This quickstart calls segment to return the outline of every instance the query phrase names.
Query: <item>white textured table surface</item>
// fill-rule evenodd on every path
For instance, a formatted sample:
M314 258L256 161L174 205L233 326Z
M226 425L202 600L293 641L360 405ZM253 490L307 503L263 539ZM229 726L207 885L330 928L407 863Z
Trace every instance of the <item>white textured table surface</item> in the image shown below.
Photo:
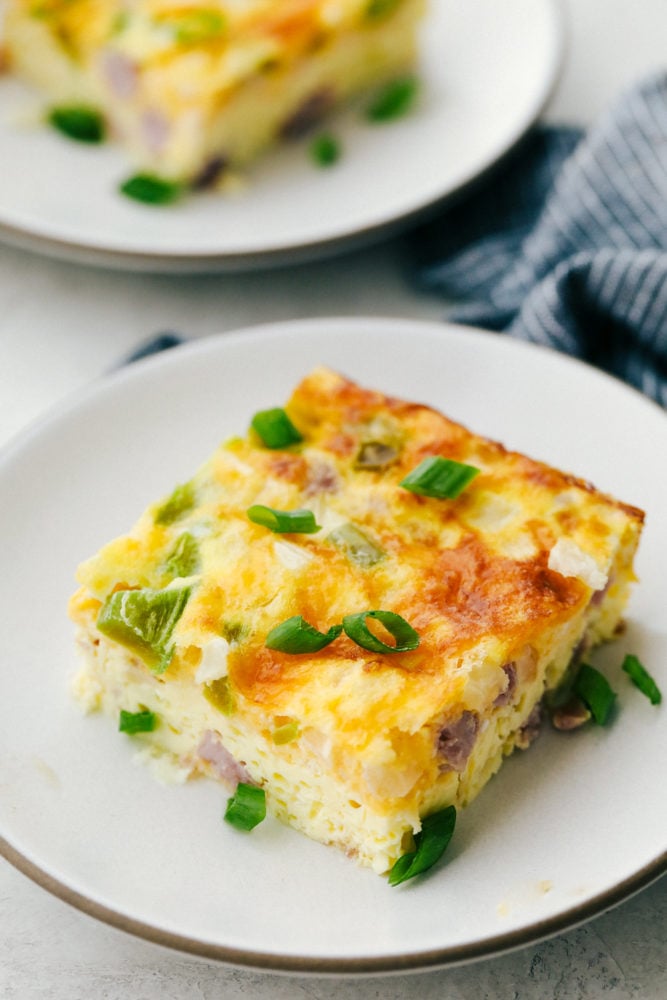
M575 997L596 1000L664 1000L667 996L667 879L663 879L619 907L578 929L504 957L440 972L366 980L297 978L235 970L162 950L91 920L34 885L7 864L0 861L0 999L5 1000L164 1000L251 997L259 1000L409 998L463 1000L568 1000ZM271 272L232 276L183 278L134 276L79 267L0 247L0 445L64 397L114 365L117 360L156 331L174 328L195 337L274 319L333 314L385 315L436 318L443 312L441 303L416 294L404 279L399 248L392 243L327 262ZM551 120L588 124L623 85L647 71L667 64L667 2L659 0L567 0L569 38L562 78L545 116Z

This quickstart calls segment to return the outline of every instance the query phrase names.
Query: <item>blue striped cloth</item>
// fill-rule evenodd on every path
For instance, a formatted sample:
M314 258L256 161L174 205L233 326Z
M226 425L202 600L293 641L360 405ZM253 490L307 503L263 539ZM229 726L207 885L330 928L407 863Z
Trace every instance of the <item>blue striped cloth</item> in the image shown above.
M409 236L419 286L443 295L451 304L446 318L499 331L572 354L613 373L667 407L667 73L660 72L625 93L587 133L565 128L539 127L533 130L521 148L483 185L456 206Z

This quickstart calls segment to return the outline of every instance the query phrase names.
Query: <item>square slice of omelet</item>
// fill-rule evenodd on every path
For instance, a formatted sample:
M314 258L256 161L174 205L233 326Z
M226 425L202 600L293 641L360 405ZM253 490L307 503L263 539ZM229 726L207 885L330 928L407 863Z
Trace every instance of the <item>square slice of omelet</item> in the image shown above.
M110 714L151 712L156 727L140 736L145 751L177 778L204 773L232 790L239 782L264 788L269 811L317 841L336 846L382 873L408 848L424 817L451 805L464 806L477 794L515 747L525 748L537 731L541 707L590 647L614 636L634 578L632 564L642 526L643 512L600 493L589 484L476 435L432 409L364 389L328 369L317 369L298 386L286 406L256 415L246 436L224 442L193 477L144 512L129 534L111 542L77 570L80 587L70 602L83 664L74 688L85 707ZM443 472L449 484L443 495L436 482Z
M99 110L112 133L124 144L136 168L169 179L204 187L230 168L242 168L275 141L297 136L351 96L410 70L416 58L417 27L425 8L422 0L114 0L7 0L4 31L10 67L41 90L53 107L82 106Z

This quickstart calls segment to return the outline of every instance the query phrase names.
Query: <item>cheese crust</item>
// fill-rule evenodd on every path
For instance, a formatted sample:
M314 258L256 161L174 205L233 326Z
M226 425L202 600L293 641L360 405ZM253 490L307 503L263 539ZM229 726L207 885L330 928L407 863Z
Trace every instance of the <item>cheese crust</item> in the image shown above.
M139 0L131 4L116 0L7 0L5 39L11 67L41 90L53 105L83 104L98 108L138 168L166 178L205 184L229 167L241 169L275 141L297 136L351 96L410 70L416 59L417 27L424 10L424 0L194 0Z
M154 732L137 737L151 753L170 761L181 778L202 772L232 784L247 779L264 787L271 811L314 839L337 846L382 873L409 847L423 816L451 804L462 807L472 800L515 746L528 746L546 693L558 687L585 650L615 634L634 579L632 564L642 527L643 512L602 494L588 483L480 437L432 409L364 389L328 369L316 369L297 387L285 409L304 440L284 448L266 448L254 432L223 443L187 484L145 512L129 534L113 541L77 570L80 587L70 602L84 663L74 685L84 706L111 714L149 708L160 720ZM112 593L145 588L155 591L188 589L187 602L171 633L171 660L164 672L97 628L100 612ZM297 614L323 633L347 615L376 608L400 615L419 633L419 648L403 653L370 653L344 634L318 653L293 655L267 648L265 638L276 625ZM475 466L480 473L455 500L418 496L399 484L425 457L438 456ZM249 519L247 509L257 503L281 511L309 508L320 529L312 534L277 534ZM190 559L178 565L187 543Z

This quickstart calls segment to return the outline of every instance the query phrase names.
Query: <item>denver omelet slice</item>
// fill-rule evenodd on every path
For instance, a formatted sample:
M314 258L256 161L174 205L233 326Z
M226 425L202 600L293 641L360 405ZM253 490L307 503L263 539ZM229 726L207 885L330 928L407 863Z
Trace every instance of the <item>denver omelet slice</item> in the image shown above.
M426 814L470 802L516 746L526 747L535 735L545 695L557 688L586 650L614 635L634 579L632 564L642 526L642 512L598 492L593 486L472 433L430 408L364 389L328 369L317 369L299 385L284 409L274 411L297 432L292 440L270 448L256 430L223 443L190 480L149 508L128 534L111 542L77 570L80 587L70 602L83 664L74 686L82 704L117 718L120 710L155 712L157 727L140 737L146 752L176 778L204 772L233 788L239 781L263 787L272 813L316 840L336 846L382 873L409 847ZM448 499L418 494L400 485L423 461L442 460L475 470L462 492ZM337 636L321 649L294 653L266 644L275 628L297 617L324 636L333 629ZM309 530L278 532L253 519L257 510L309 513ZM408 623L419 642L399 653L371 611ZM368 648L337 626L358 616L379 641Z
M297 136L349 97L410 70L416 59L417 27L425 8L422 0L142 0L6 0L5 40L11 68L40 89L53 106L83 105L100 110L112 134L123 142L137 168L170 179L198 185L209 185L230 168L244 167L263 149L281 139Z

